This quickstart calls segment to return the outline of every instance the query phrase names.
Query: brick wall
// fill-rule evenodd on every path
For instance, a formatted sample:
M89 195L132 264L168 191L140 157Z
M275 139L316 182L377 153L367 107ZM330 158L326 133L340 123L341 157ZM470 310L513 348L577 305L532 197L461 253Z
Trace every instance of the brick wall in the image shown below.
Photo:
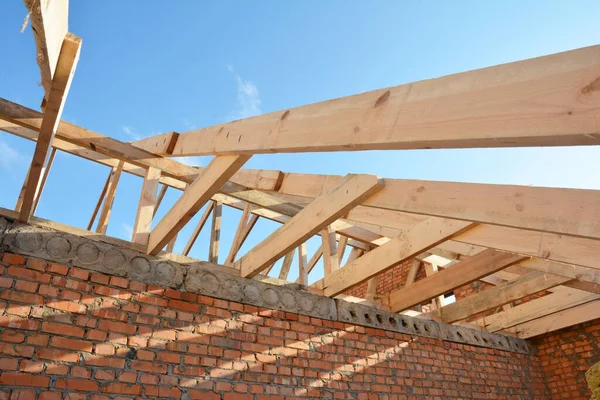
M546 334L532 340L538 347L544 375L551 393L551 399L559 399L588 400L591 396L585 378L585 372L594 364L600 361L600 319L592 321Z
M547 395L537 357L429 339L265 309L140 283L12 254L0 254L0 399L85 399L102 400L110 398L154 397L219 400L271 400L303 398L382 400L439 398L492 399L545 399Z
M413 261L409 260L392 268L391 268L378 276L376 294L379 295L387 294L403 286L412 262ZM367 281L362 284L355 286L347 291L346 294L357 297L364 298L366 294L367 286ZM418 280L425 276L423 268L420 268L416 278Z

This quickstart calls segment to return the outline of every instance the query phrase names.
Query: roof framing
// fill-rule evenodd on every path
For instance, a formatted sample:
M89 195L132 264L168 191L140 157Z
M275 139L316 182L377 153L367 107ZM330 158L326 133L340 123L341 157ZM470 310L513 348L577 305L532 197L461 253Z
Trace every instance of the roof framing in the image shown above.
M294 256L298 248L298 282L305 287L321 258L325 277L308 288L329 296L342 296L348 289L369 280L366 302L396 311L416 312L410 309L477 279L495 287L451 304L438 304L435 311L421 316L461 324L483 312L495 311L474 321L485 330L513 332L524 338L596 317L600 292L600 191L381 178L368 175L328 175L288 173L277 170L240 169L253 154L291 152L449 148L600 145L600 45L340 98L186 132L169 132L127 144L60 119L82 42L67 31L68 1L24 0L30 10L44 92L42 113L0 98L0 129L38 143L16 211L0 209L0 214L28 221L39 200L47 155L59 150L108 166L111 171L86 231L31 216L30 222L113 243L165 257L194 261L187 257L207 219L212 215L209 262L219 263L221 204L242 211L235 237L221 268L232 274L256 278L283 258L278 277L286 280L292 273ZM121 172L144 178L132 241L124 241L105 236ZM412 258L406 285L384 297L376 295L377 277L390 268ZM237 254L260 217L283 225L240 258ZM209 205L181 255L172 253L178 231L209 201ZM153 219L168 186L184 192L160 222ZM188 166L170 156L216 155L206 168ZM309 260L307 240L320 236L321 245ZM502 306L531 295L539 298L501 310ZM430 273L424 279L416 279L421 262ZM89 232L100 210L97 233ZM346 245L353 248L342 267ZM157 200L158 182L164 185Z

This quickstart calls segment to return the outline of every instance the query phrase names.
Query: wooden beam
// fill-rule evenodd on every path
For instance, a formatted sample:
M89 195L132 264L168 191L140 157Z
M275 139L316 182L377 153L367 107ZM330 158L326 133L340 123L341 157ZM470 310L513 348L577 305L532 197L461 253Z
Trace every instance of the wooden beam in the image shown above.
M297 282L304 286L308 286L308 279L307 256L307 246L305 241L298 248L299 275Z
M324 278L324 292L326 296L334 296L341 293L398 264L415 256L445 240L475 226L476 225L470 222L451 220L441 220L433 218L425 221L404 235L393 239L381 246L367 253L350 264Z
M57 148L52 148L51 152L46 165L43 169L43 174L37 191L32 210L32 214L35 214L38 206L50 171L56 154Z
M215 205L215 201L210 201L207 206L192 234L189 239L182 253L184 256L188 256L190 251L202 229L206 223L213 210Z
M378 276L376 276L368 280L368 282L366 292L365 299L370 301L374 301L376 297L376 291L378 283Z
M196 179L184 192L177 202L161 220L150 233L148 251L149 254L156 255L170 240L204 205L215 194L219 191L224 184L249 158L249 156L225 156L223 157L215 157Z
M402 85L280 111L182 133L174 151L178 155L208 155L298 152L496 147L597 145L599 141L597 120L600 116L599 101L595 96L600 60L600 45ZM582 95L587 101L580 101Z
M219 249L220 243L221 224L222 212L222 203L216 201L212 216L211 235L209 245L209 254L208 258L209 262L214 264L218 264Z
M158 155L170 155L174 149L174 148L180 134L176 132L170 132L168 133L162 134L146 138L132 142L131 144L139 148Z
M168 253L173 253L178 235L178 233L174 235L167 245L165 250L167 254Z
M462 261L427 278L418 281L410 285L390 293L390 306L393 312L402 311L467 284L514 264L525 259L525 257L508 253L501 252L489 249L466 260Z
M557 286L569 281L570 279L559 276L546 274L541 272L533 271L516 279L475 294L463 299L440 308L431 313L440 317L443 322L452 323L465 319L472 315L502 306L511 302L525 297Z
M336 238L335 231L331 226L327 226L321 233L323 252L323 257L324 275L327 276L339 269L339 263L338 259Z
M348 237L342 235L339 240L338 243L337 247L338 253L338 266L343 264L342 263L348 241Z
M105 235L107 230L111 212L117 188L123 168L124 162L120 161L118 166L112 169L110 178L109 187L108 187L102 210L100 214L97 227L96 232Z
M157 197L156 204L156 205L154 208L152 217L154 218L160 205L161 204L168 189L168 186L164 184L163 185Z
M87 231L91 231L98 212L99 211L106 194L108 189L110 185L111 179L114 174L112 168L108 175L98 200L88 224Z
M161 173L160 170L153 168L148 168L141 190L140 200L138 205L132 238L132 242L147 245L153 217L155 212L157 199L157 192Z
M544 334L581 323L600 318L600 300L596 300L582 305L542 317L538 319L522 324L516 326L519 337L525 339Z
M315 200L285 224L259 244L234 264L240 269L242 277L253 277L292 249L296 247L334 221L353 207L360 203L378 191L383 187L378 177L370 175L348 175L340 184L328 193Z
M348 257L347 263L344 266L349 264L364 254L364 251L360 249L356 248L353 248L350 253Z
M43 0L24 0L25 4L29 11L29 17L36 45L36 58L40 71L41 81L45 94L43 104L48 104L52 85L55 74L59 72L59 61L64 39L68 32L68 12L69 4L68 0L61 1Z
M476 323L484 327L485 331L495 332L513 327L530 321L592 301L600 299L600 295L574 289L566 288L558 289L556 287L554 292L540 298L529 301L504 311L481 318Z
M363 221L388 226L393 225L399 227L413 225L426 216L432 216L465 220L494 225L561 234L579 237L600 238L600 190L588 190L508 185L484 184L396 179L385 179L385 188L377 194L349 213L346 219L350 221ZM313 199L335 184L342 176L286 173L278 192L288 196L300 196ZM402 213L384 212L387 210L403 212Z
M47 163L48 153L59 123L79 57L81 43L81 39L68 33L64 38L47 100L39 134L25 186L25 190L19 214L19 220L25 222L29 220L40 181L42 170Z
M422 263L418 260L417 259L413 259L411 263L411 266L407 274L406 280L405 281L404 286L407 286L412 284L415 282L418 271Z
M289 273L296 249L293 249L293 250L286 254L284 258L278 279L284 280L288 280L287 279Z
M428 263L424 263L426 277L432 276L434 274L438 272L438 267L436 264ZM436 297L432 300L432 305L433 309L439 309L439 308L444 306L444 294L443 294Z
M232 264L239 249L242 235L246 227L249 218L251 214L252 206L251 204L246 204L243 210L231 245L230 250L226 259L223 265L228 265Z

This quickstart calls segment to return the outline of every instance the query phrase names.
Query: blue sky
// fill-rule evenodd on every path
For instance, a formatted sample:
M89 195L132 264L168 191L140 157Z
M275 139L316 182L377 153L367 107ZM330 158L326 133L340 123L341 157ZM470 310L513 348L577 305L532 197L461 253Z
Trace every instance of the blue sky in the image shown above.
M125 142L168 131L184 131L234 119L399 84L600 43L600 1L411 1L230 1L181 1L169 2L71 1L70 31L83 38L81 57L62 118ZM600 150L594 147L535 149L486 149L265 155L252 157L246 167L312 173L345 174L351 172L372 173L387 177L600 189ZM59 152L36 215L85 228L109 169ZM0 33L5 57L0 67L0 97L38 109L42 95L31 28L19 32L27 11L21 1L5 1L0 6ZM33 143L0 132L0 172L4 178L0 193L0 207L13 208L34 148ZM133 224L141 185L141 179L125 174L119 187L108 233L125 239ZM225 258L240 212L224 208L221 261ZM261 220L241 253L265 237L277 224ZM205 260L208 245L208 229L204 230L191 255ZM198 216L183 231L175 249L182 250ZM159 218L178 196L175 191L169 193L159 212ZM184 161L204 165L207 158L189 158ZM309 241L309 252L318 246L317 240Z

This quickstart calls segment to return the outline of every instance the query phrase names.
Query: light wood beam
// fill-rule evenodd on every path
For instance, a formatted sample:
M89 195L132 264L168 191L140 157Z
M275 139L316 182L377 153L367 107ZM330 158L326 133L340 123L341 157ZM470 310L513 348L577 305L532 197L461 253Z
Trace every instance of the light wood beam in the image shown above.
M348 257L348 259L345 265L344 266L348 265L358 258L364 254L364 252L362 249L354 248L353 248L350 253Z
M571 308L581 304L600 299L600 295L569 288L555 288L554 292L540 298L532 300L509 309L480 319L474 322L480 325L486 330L490 332L495 332L511 328L517 325L525 323L541 317Z
M139 148L158 155L163 155L163 156L171 154L178 139L180 133L174 132L170 132L158 135L138 140L130 143Z
M117 188L123 168L124 162L120 161L118 166L112 169L110 179L109 185L102 209L98 221L96 232L105 235L107 230L111 212L115 197Z
M148 168L147 172L142 185L140 198L137 211L132 238L132 242L147 245L153 217L155 212L157 200L157 192L161 173L160 170L153 168Z
M432 276L434 274L438 272L438 266L434 264L430 263L424 263L425 269L426 277ZM444 300L445 302L444 294L443 294L436 297L432 300L432 305L433 309L439 309L439 308L444 306Z
M348 237L342 235L339 240L338 243L337 247L338 253L338 265L342 265L343 259L348 241Z
M310 273L314 268L320 259L323 255L323 247L324 246L320 245L311 258L305 266L306 275L310 274ZM299 282L300 278L299 279L295 282Z
M48 154L59 123L79 57L81 43L81 39L68 33L64 38L61 48L52 82L45 106L45 110L31 164L25 185L25 190L19 214L19 221L27 222L32 212L33 205L40 182L42 171L48 160Z
M148 249L149 254L156 255L170 240L206 203L212 196L218 192L225 183L249 158L249 156L226 156L222 157L215 157L196 179L184 192L175 204L150 233Z
M154 208L152 218L154 218L155 217L159 207L161 204L165 196L168 189L168 186L164 184L163 184L159 193L157 197L156 204L156 206Z
M519 337L525 339L551 332L567 327L600 318L600 300L596 300L572 308L548 315L516 326Z
M407 286L412 284L415 282L418 271L422 263L419 260L413 259L405 281L404 286Z
M239 249L242 235L247 225L249 218L251 214L252 206L251 204L246 204L243 210L231 245L230 250L226 259L223 265L228 265L232 264Z
M462 261L427 278L418 281L410 285L390 293L390 304L392 311L397 312L405 310L442 294L446 293L519 262L525 259L525 257L508 253L501 252L490 249L474 256L467 260Z
M343 292L394 266L419 254L451 237L471 228L476 224L470 222L451 220L441 220L434 218L425 221L404 235L393 239L381 246L367 253L350 264L324 278L324 292L326 296L334 296Z
M374 301L376 296L376 291L378 283L378 276L376 276L368 280L368 282L366 292L365 299L370 301Z
M296 281L302 285L308 286L307 251L307 247L306 243L302 243L298 248L299 273L299 277Z
M540 272L534 271L508 282L496 286L440 308L430 314L437 315L443 322L452 323L465 319L472 315L502 306L511 302L525 297L554 287L568 282L571 279L555 275L550 275Z
M337 245L335 231L331 226L327 226L321 233L323 252L323 257L324 275L327 276L332 273L338 270L339 266L337 250Z
M340 184L328 193L315 200L290 220L239 260L235 264L243 277L253 277L279 258L334 221L353 207L360 203L378 191L383 187L378 177L367 175L348 175Z
M178 235L178 233L173 236L173 237L169 242L166 247L165 251L167 252L165 253L173 253Z
M451 148L549 146L598 145L600 140L598 135L599 99L594 95L600 66L600 45L402 85L284 110L182 133L174 151L178 155L258 154L262 153Z
M221 230L222 208L222 203L216 201L212 215L211 233L209 245L209 262L214 264L218 264Z
M296 249L293 249L293 250L286 254L284 258L278 279L285 280L287 280L288 275L291 268L291 265L294 258L295 252Z
M29 21L31 25L36 45L36 59L40 70L41 82L45 92L42 109L49 101L49 99L54 77L59 71L59 61L64 39L68 32L68 18L69 0L60 1L44 0L25 0L24 2L29 12Z
M182 253L184 256L188 256L189 252L190 252L192 247L197 239L202 229L206 223L213 210L215 205L215 201L210 201L207 206L192 234L189 239Z
M39 185L33 205L32 214L35 214L38 206L50 171L56 154L57 148L52 148L51 152L46 165L44 169L43 168L43 173L42 178Z
M98 212L99 211L106 194L108 189L110 185L111 179L113 175L113 171L112 168L108 175L96 205L89 222L88 224L87 231L91 231Z

